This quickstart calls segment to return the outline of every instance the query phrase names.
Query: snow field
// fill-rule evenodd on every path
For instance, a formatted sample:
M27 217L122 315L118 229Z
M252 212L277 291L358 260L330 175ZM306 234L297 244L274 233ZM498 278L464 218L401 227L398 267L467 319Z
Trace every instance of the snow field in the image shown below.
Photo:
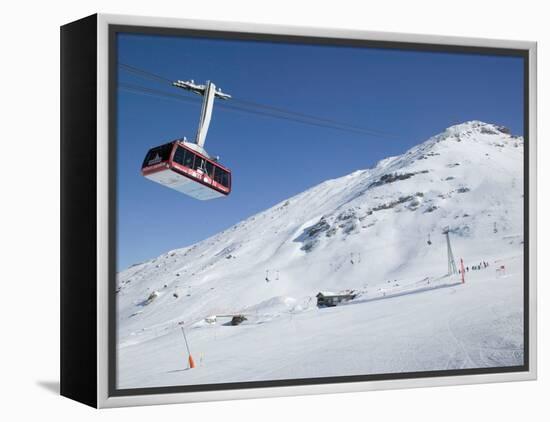
M382 160L374 169L360 170L314 187L197 244L169 252L147 262L130 267L117 275L118 388L125 388L297 378L521 365L523 361L523 178L523 140L494 125L475 121L451 127L399 156ZM444 277L447 271L447 252L443 229L448 227L456 261L463 257L466 267L489 261L489 268L466 273L466 284L459 284L459 276ZM354 300L336 308L317 309L315 295L320 291L341 291L352 288L360 295ZM238 326L228 326L229 317L218 317L215 325L204 322L207 316L245 314L248 320ZM197 368L188 371L181 326L185 327ZM495 271L500 265L506 265L504 275Z

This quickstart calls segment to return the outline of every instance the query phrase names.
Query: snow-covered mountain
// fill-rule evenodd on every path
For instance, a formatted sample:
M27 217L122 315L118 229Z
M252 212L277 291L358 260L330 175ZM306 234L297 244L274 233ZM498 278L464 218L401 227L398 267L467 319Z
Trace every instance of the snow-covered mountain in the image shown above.
M371 169L361 170L318 185L197 244L168 252L153 260L130 267L117 275L118 388L277 379L511 365L523 364L522 300L523 190L523 139L496 125L473 121L453 126L399 156L384 159ZM358 298L338 308L317 309L314 296L320 291L337 291L354 290ZM459 276L446 277L448 264L446 239L442 232L448 226L454 257L468 268L465 284L457 284ZM244 313L248 320L238 326L223 325L223 316L214 324L205 323L206 316L231 314ZM198 368L187 370L181 327L185 327ZM469 268L488 261L490 267L473 271Z

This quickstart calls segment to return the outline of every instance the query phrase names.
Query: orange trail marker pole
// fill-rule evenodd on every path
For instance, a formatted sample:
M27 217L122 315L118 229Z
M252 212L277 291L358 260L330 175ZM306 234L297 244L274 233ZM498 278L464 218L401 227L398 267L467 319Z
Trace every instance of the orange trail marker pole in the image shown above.
M195 364L191 354L190 351L188 343L183 326L181 328L183 336L185 341L186 347L188 354L188 361L189 367L190 369L195 368Z

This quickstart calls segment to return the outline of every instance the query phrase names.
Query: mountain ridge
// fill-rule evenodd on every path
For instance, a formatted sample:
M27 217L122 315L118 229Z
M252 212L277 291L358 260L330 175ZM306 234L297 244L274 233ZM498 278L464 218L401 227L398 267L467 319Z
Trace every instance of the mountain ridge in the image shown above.
M381 160L371 169L358 170L341 177L325 181L246 219L219 233L193 245L167 252L154 259L131 267L117 274L117 324L119 340L126 347L154 341L162 333L170 334L179 323L200 329L206 316L247 312L253 314L249 327L269 324L271 320L298 313L313 314L316 292L354 290L360 293L360 303L454 284L459 278L447 279L447 252L443 229L449 228L456 260L463 258L467 267L490 259L492 264L520 256L522 248L523 138L512 135L505 127L478 121L470 121L449 128L399 155Z

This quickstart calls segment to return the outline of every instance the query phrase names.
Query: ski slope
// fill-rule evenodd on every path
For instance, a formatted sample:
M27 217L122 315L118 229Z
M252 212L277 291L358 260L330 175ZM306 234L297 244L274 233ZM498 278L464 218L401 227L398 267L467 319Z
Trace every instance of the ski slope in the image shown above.
M152 260L131 267L117 274L117 388L129 388L416 371L522 365L523 357L523 139L498 126L476 121L453 126L397 157L385 158L372 169L362 170L320 184L195 245L171 251ZM466 273L466 283L462 284L458 275L447 277L447 247L442 231L448 226L455 259L463 258L465 267L488 261L490 267ZM338 291L353 290L359 295L353 300L335 308L317 309L315 295L320 291ZM238 314L248 317L240 326L226 325L231 317L217 317L215 325L204 321L208 316ZM189 369L181 326L185 329L197 368Z

